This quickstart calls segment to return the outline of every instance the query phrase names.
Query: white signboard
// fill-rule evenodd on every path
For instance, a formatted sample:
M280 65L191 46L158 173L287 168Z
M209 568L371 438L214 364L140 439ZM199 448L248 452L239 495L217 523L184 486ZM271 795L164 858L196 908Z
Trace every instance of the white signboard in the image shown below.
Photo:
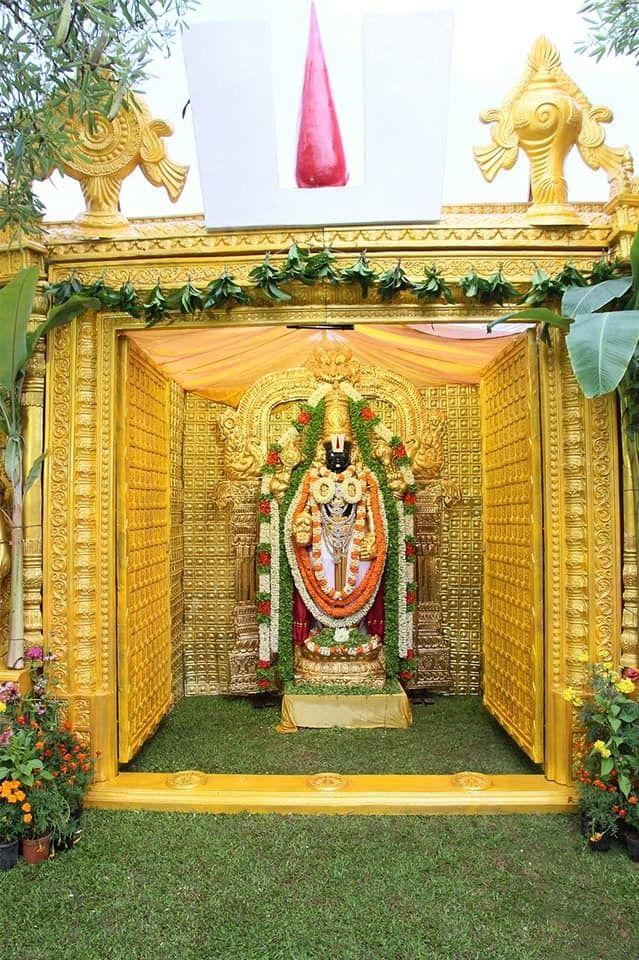
M349 13L349 4L318 0L314 3L262 0L253 16L229 19L228 9L242 10L241 2L225 5L225 18L195 25L183 38L207 227L225 229L239 227L419 222L439 219L443 179L453 18L451 12L368 12Z

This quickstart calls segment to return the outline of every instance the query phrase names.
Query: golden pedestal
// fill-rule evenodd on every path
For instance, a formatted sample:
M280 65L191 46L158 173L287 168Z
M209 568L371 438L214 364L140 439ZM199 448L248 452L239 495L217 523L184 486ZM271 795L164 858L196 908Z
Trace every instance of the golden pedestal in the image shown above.
M412 725L412 711L405 692L401 687L395 692L384 692L368 694L307 694L291 692L285 694L282 701L281 720L277 728L278 733L295 733L299 727L320 728L336 727L349 729L382 728L407 729Z
M385 664L383 648L379 647L366 655L354 657L346 654L334 654L326 656L310 652L305 645L295 649L295 681L315 685L345 687L362 686L381 691L386 683Z

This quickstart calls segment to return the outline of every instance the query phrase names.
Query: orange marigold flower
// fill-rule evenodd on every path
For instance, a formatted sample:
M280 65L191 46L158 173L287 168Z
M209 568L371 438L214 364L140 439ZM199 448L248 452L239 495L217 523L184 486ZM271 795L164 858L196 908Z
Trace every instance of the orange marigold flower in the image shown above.
M22 818L25 823L29 824L31 823L33 818L31 813L25 813Z
M64 729L68 731L71 731L72 729L72 724L68 721L67 720L64 724Z
M26 802L22 804L21 808L24 813L30 813L32 808L31 809L31 804L27 802Z
M36 747L34 748L41 751L44 747L44 742L42 741L37 741L34 746Z
M17 790L15 794L16 800L20 802L24 801L26 797L25 793L21 790Z

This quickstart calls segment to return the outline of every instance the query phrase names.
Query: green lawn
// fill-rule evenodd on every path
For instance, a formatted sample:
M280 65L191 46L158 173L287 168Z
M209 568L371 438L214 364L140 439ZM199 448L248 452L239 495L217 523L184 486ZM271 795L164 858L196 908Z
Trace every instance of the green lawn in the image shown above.
M38 868L20 867L0 876L0 921L7 955L25 960L531 960L634 960L639 954L639 866L631 864L619 846L607 854L591 853L584 845L574 817L320 817L232 816L88 811L83 838L77 848Z
M298 773L328 770L345 773L449 773L468 769L499 774L537 772L535 768L486 711L477 697L438 697L432 706L418 705L414 707L414 726L408 730L302 730L292 735L280 735L275 730L279 717L279 708L255 709L248 698L204 697L183 698L176 706L155 735L126 769L140 771L170 771L182 769L197 769L207 772L244 773Z

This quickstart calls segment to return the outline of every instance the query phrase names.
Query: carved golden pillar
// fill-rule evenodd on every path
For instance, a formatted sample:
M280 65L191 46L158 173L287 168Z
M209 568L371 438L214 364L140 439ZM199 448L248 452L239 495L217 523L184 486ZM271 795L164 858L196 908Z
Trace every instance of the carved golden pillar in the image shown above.
M554 334L551 347L540 346L544 506L546 674L546 776L560 783L569 783L572 778L571 740L577 723L572 707L561 696L567 686L582 690L586 681L586 668L582 660L584 654L594 661L602 651L615 662L619 661L621 625L621 511L616 397L610 395L586 401L572 371L563 335Z
M23 512L24 522L24 603L25 647L43 644L42 604L43 563L42 556L42 484L40 476L25 496ZM23 392L24 466L25 478L33 464L44 451L44 395L45 373L45 343L42 339L37 344L33 358L27 370ZM48 305L46 297L39 291L34 302L34 310L29 327L33 329L45 319Z
M622 434L623 456L622 484L623 488L623 600L621 646L621 666L637 668L639 664L638 601L637 576L637 549L634 498L639 495L639 491L634 491L626 438Z

